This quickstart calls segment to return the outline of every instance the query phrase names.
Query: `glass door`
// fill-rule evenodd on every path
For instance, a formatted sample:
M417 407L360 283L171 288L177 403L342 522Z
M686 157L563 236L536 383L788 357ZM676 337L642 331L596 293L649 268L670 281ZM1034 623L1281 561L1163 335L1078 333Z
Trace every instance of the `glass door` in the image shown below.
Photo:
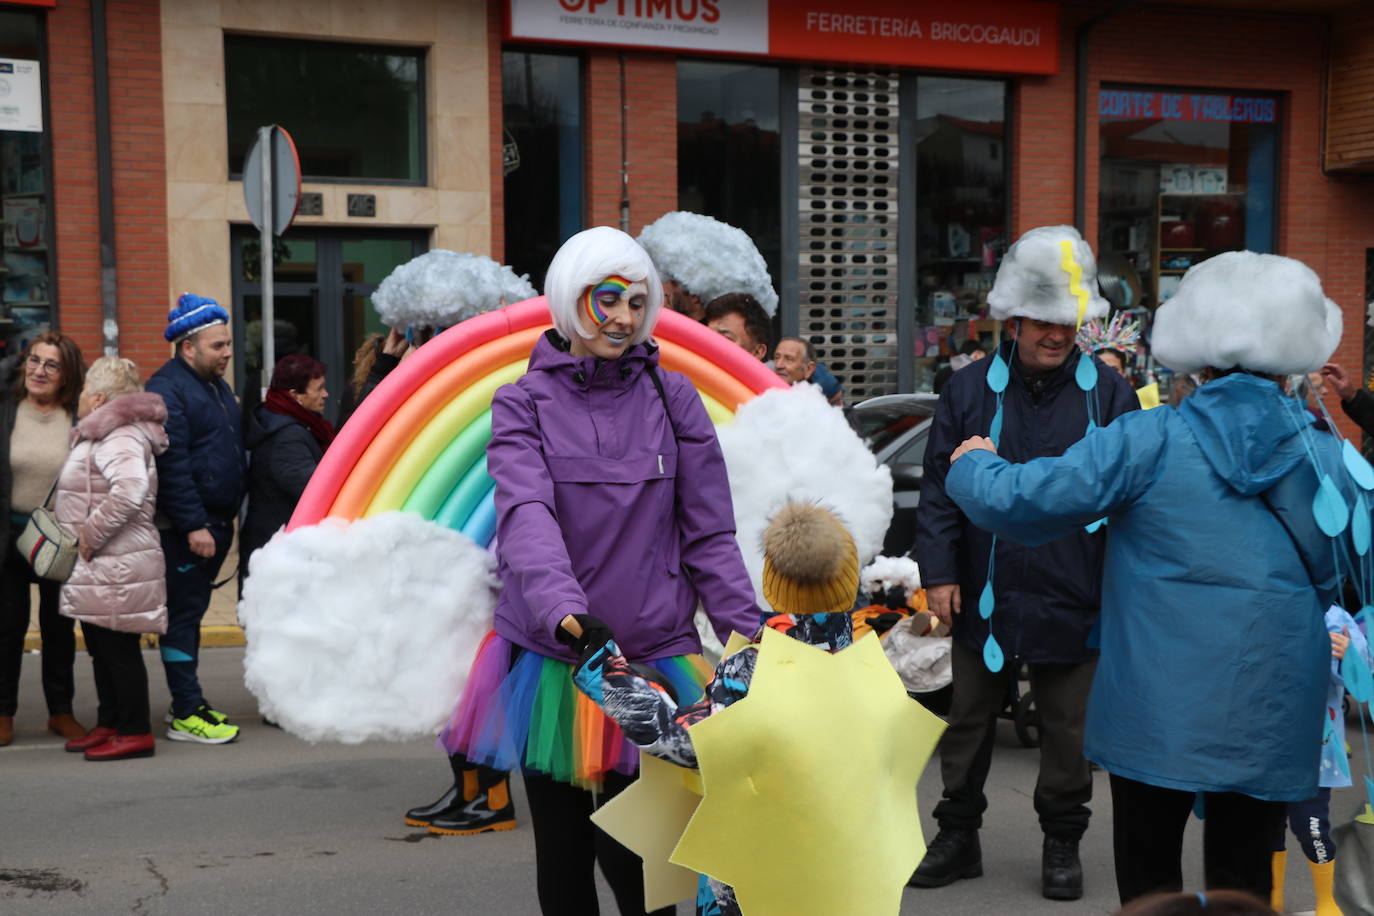
M288 354L303 353L323 362L327 368L326 383L331 395L325 413L332 420L336 419L338 405L352 371L353 355L369 334L387 332L368 299L379 283L396 267L426 250L428 233L424 230L404 230L393 232L360 232L344 230L290 230L273 245L274 334L273 363ZM235 383L246 409L260 400L262 322L261 249L258 232L246 227L235 229L231 239L234 301Z

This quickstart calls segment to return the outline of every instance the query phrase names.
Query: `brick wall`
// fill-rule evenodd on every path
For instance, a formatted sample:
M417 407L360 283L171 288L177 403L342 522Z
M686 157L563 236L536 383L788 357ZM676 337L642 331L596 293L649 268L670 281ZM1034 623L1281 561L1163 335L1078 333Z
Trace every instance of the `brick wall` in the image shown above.
M117 282L121 354L136 361L146 376L166 359L169 351L161 336L167 308L167 218L159 6L156 0L112 0L107 5L107 23ZM50 103L57 232L58 327L78 341L88 361L101 355L100 257L95 134L95 98L89 2L66 0L48 14Z
M1366 177L1328 177L1322 173L1322 121L1328 28L1326 17L1253 13L1144 5L1100 23L1091 33L1088 92L1093 101L1102 82L1168 87L1272 91L1281 95L1284 111L1279 159L1277 252L1303 260L1321 275L1327 295L1344 306L1346 332L1335 359L1354 371L1362 364L1365 251L1374 245L1374 179ZM1061 71L1053 77L1018 79L1015 102L1012 223L1014 235L1038 225L1073 221L1073 148L1074 56L1077 23L1101 8L1066 3L1061 41ZM1087 239L1096 244L1098 179L1098 127L1095 104L1088 105Z
M676 60L673 55L626 51L625 56L626 115L629 169L630 235L637 235L645 225L677 207L677 137ZM621 182L621 104L619 51L590 50L584 57L586 164L586 225L620 226Z
M504 210L504 173L502 159L503 135L503 87L502 44L505 0L487 0L488 72L488 96L489 100L491 229L490 256L499 263L505 263Z

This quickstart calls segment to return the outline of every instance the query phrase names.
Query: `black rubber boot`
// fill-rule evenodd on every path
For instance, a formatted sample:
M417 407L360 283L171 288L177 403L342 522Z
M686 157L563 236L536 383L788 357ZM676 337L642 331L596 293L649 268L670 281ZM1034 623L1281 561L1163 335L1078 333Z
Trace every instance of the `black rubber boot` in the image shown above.
M981 849L977 830L947 828L941 829L928 846L926 854L908 882L911 887L942 887L960 879L976 878L982 876Z
M411 809L405 813L404 821L408 825L418 827L427 827L439 816L456 817L462 814L464 805L477 797L479 792L479 782L477 769L469 765L462 755L452 755L449 760L454 776L454 784L436 801L428 805Z
M434 818L428 825L428 832L439 835L471 835L486 832L498 832L511 830L516 827L514 807L509 791L508 773L479 766L478 771L482 792L476 798L459 806L456 810Z
M1083 893L1083 874L1078 850L1079 844L1078 839L1065 839L1046 836L1043 843L1042 860L1042 872L1043 894L1046 898L1056 900L1075 900L1081 898Z

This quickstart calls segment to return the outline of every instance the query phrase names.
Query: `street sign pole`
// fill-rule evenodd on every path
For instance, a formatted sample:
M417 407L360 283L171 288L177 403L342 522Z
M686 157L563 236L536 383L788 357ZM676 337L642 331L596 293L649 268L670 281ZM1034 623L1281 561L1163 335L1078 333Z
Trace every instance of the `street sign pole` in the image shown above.
M262 151L262 218L260 224L260 245L262 321L261 396L265 401L275 360L274 320L273 209L273 166L272 145L273 125L259 128L259 146Z

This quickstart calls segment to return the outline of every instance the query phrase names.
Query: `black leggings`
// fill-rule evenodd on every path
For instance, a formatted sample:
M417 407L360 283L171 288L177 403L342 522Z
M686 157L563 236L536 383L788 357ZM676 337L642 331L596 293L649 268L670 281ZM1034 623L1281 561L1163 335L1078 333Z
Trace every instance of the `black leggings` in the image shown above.
M1118 892L1122 903L1156 891L1182 891L1182 840L1196 793L1149 785L1112 774L1110 780L1113 805L1113 843ZM1203 843L1205 888L1242 890L1268 901L1272 889L1271 848L1276 830L1282 830L1287 804L1265 801L1236 793L1204 793Z
M608 772L603 791L594 799L592 793L525 768L523 778L534 831L537 871L537 887L541 910L545 916L596 916L600 913L593 868L598 862L623 916L645 916L642 859L595 826L589 819L595 808L624 790L635 778ZM673 916L676 906L653 911L652 916Z

